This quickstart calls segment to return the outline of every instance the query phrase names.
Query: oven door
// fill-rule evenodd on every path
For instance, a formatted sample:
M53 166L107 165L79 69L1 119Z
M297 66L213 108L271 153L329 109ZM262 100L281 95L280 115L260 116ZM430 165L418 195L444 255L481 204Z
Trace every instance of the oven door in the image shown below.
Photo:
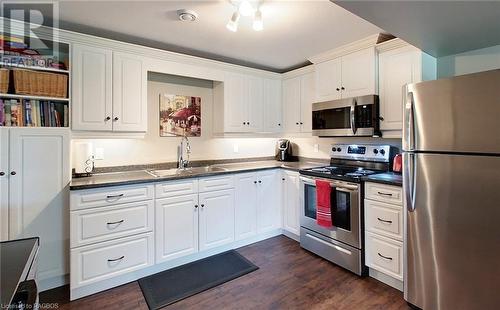
M321 178L316 178L300 176L300 185L301 191L300 195L301 205L301 211L300 222L301 226L308 229L360 249L361 248L360 229L361 225L360 212L360 188L358 184L349 183L345 182L327 179L320 179L330 182L332 187L331 202L332 207L333 227L328 228L318 225L316 221L316 189L315 180Z
M318 103L314 103L312 107L312 129L313 135L320 136L372 136L378 133L378 101L377 96L366 96L362 97L358 97Z

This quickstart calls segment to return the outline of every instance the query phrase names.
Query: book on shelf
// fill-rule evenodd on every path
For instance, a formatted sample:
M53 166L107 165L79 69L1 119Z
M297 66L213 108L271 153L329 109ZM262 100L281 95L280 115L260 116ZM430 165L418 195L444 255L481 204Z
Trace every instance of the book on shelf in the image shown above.
M0 126L11 127L68 127L69 121L69 112L67 104L61 102L55 101L28 99L10 99L0 98Z

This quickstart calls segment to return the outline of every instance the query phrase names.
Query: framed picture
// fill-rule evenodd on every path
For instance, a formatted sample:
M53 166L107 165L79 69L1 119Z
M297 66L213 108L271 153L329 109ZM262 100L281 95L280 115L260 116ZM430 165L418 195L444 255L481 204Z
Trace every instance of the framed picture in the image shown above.
M160 137L176 136L201 137L201 97L186 96L182 95L160 94L159 115Z

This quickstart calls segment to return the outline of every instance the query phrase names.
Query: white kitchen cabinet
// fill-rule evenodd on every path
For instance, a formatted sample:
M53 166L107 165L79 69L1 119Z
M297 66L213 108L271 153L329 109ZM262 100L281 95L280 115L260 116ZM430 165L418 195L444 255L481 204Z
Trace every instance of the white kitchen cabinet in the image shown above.
M225 190L201 193L199 195L200 212L199 219L199 247L200 251L213 248L232 242L234 239L234 189Z
M379 46L379 69L380 119L380 128L383 132L383 137L401 137L402 126L403 122L403 109L405 98L404 85L411 83L415 83L436 78L436 60L432 57L398 39L394 39Z
M281 227L281 217L280 219L281 211L281 173L277 170L268 170L257 173L257 232L260 233L271 231Z
M72 62L72 100L71 104L72 116L72 121L71 125L73 130L111 131L113 126L111 118L113 114L112 105L112 50L98 47L78 44L74 44L72 48L73 53Z
M248 92L247 91L246 78L244 75L235 73L226 73L224 82L221 89L223 102L216 103L218 106L223 105L223 112L215 112L214 118L217 120L216 123L220 121L223 123L223 132L243 132L247 130L246 121L247 123L246 105ZM219 119L222 113L222 120Z
M156 200L155 206L156 210L156 263L163 262L180 257L198 252L198 218L199 207L197 194L193 194Z
M2 209L8 206L8 239L26 238L40 236L40 243L38 271L40 289L44 290L65 284L63 276L69 272L68 256L69 230L68 231L69 207L68 186L70 181L69 160L69 130L52 128L12 128L2 130L1 152L3 166L6 158L8 158L8 167L2 179ZM5 179L8 179L8 204L3 197L7 192L3 192L7 187Z
M147 77L142 58L138 56L89 45L75 44L73 48L72 89L72 129L79 131L145 132L147 128Z
M376 57L376 51L374 47L370 47L354 52L326 61L315 64L315 80L316 84L315 97L316 102L326 101L365 95L377 94Z
M258 206L257 199L257 173L245 173L235 175L235 239L240 240L254 236L257 232L257 210Z
M281 132L283 129L283 119L282 112L283 114L282 101L282 84L281 80L275 79L264 79L263 90L264 95L263 100L263 121L264 119L263 130L265 132Z
M315 98L317 102L340 99L341 95L340 89L342 82L342 62L340 57L331 60L319 63L315 65L315 79L316 87Z
M295 172L287 171L282 172L283 192L283 228L297 237L299 236L300 230L299 218L300 214L300 190L299 173Z
M283 106L284 114L283 125L285 132L311 132L312 128L312 123L311 108L313 100L314 88L314 74L310 72L291 78L283 80Z
M263 122L264 111L263 106L264 102L263 83L262 78L250 76L247 78L248 82L248 89L246 113L247 115L247 131L252 132L261 132L263 128L264 120Z
M113 131L142 132L147 131L147 73L143 65L143 59L135 55L118 52L114 52L113 57Z
M9 129L0 128L0 241L8 240L9 228L9 204L8 200L9 182L9 178L8 176L10 171L9 168Z

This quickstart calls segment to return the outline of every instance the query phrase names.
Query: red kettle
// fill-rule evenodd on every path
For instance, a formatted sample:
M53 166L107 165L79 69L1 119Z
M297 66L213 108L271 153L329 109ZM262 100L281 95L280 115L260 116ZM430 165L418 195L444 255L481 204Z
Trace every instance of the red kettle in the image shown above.
M395 172L397 172L401 173L402 171L402 154L396 154L393 161L393 169L391 169Z

